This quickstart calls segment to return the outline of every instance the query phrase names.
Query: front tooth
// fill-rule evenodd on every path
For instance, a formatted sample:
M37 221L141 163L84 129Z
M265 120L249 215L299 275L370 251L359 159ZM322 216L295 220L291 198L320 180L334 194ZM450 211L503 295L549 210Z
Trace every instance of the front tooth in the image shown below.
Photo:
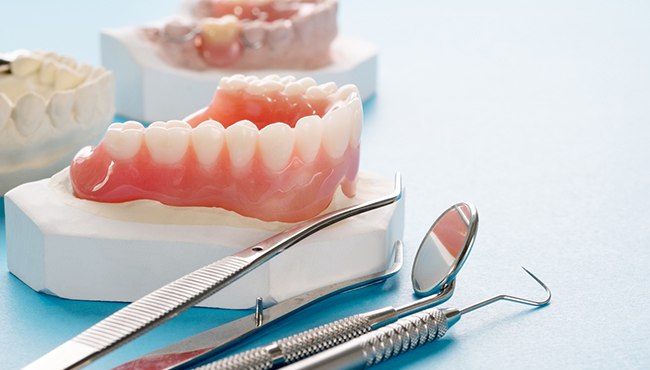
M22 96L16 103L13 113L13 117L17 130L24 136L28 136L37 130L40 126L45 117L46 104L43 98L33 93L29 93Z
M13 111L13 105L11 101L4 93L0 93L0 130L2 130L8 121L12 111Z
M243 168L249 163L255 154L259 133L259 131L255 125L250 121L242 120L228 127L225 131L226 142L232 165L236 168Z
M345 151L349 143L351 131L350 129L352 117L350 110L347 106L344 106L327 113L323 118L323 146L330 157L335 158L341 157Z
M323 90L320 86L313 86L306 89L305 96L310 99L322 99L328 96L329 94Z
M140 129L136 129L134 124L127 127L127 123L135 121L130 121L123 124L112 124L106 132L103 142L103 144L112 158L116 160L125 160L131 158L137 154L141 146L143 133L144 128L140 124Z
M86 125L90 125L93 121L93 116L95 115L97 104L100 94L98 84L90 83L85 83L75 90L76 97L75 108L77 121L81 124Z
M18 76L26 76L35 72L39 69L42 63L42 60L33 56L25 55L21 55L11 62L11 74Z
M314 160L320 149L322 133L322 119L316 115L301 117L297 122L295 128L295 141L298 154L304 163L309 163Z
M239 36L241 26L237 17L231 15L227 15L219 18L205 18L200 22L201 35L206 42L218 44L230 42Z
M54 86L56 90L64 90L76 88L84 80L84 76L78 72L73 70L66 66L61 66L56 72Z
M48 107L48 112L52 121L53 126L60 128L72 127L76 122L74 115L73 109L75 101L75 93L72 91L58 91L53 94Z
M285 123L279 122L267 126L260 130L259 138L260 152L264 163L270 171L278 172L282 170L288 165L294 146L294 130Z
M351 116L352 122L350 142L352 147L356 147L359 145L360 139L363 123L363 109L361 100L357 97L352 100L348 105L351 112Z
M178 127L167 128L159 126L149 126L145 131L145 140L153 161L166 165L173 164L180 161L186 153L189 143L190 129Z
M245 76L244 79L249 84L255 81L257 81L260 79L256 76L252 75L247 75L249 76Z
M224 139L225 130L221 123L211 120L209 120L202 123L192 130L191 137L193 147L198 161L202 164L208 166L216 162L223 147L225 138Z
M39 80L42 84L46 85L50 85L54 83L56 75L57 69L57 65L53 61L48 60L44 61L40 70L39 76Z

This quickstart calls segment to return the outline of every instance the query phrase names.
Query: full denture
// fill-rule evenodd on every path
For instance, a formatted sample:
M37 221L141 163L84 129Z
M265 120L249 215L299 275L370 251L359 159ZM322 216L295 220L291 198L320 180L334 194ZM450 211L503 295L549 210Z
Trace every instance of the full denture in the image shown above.
M313 69L328 65L331 61L330 46L337 33L336 17L337 7L337 0L200 0L193 5L190 12L197 19L186 20L176 19L158 27L147 27L143 29L146 38L155 44L161 57L169 63L178 67L200 70L215 68L250 69L279 68Z
M75 195L80 198L103 202L122 202L140 199L153 199L169 205L221 207L243 215L267 221L295 222L315 216L326 208L340 184L345 196L354 197L359 160L359 143L362 121L362 107L357 88L349 84L338 88L332 83L317 85L313 79L305 78L297 81L292 77L268 76L262 79L251 76L236 75L222 80L210 105L182 121L155 122L146 128L134 121L111 125L99 146L83 148L72 162L70 174Z

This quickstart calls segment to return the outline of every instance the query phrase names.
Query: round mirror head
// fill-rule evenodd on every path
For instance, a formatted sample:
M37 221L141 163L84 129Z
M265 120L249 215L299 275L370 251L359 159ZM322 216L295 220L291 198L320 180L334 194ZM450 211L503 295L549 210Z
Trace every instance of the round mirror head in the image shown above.
M455 205L446 210L433 224L422 241L415 258L411 276L414 289L417 295L428 295L438 292L453 280L468 256L476 235L478 224L478 214L476 209L472 204L463 202Z

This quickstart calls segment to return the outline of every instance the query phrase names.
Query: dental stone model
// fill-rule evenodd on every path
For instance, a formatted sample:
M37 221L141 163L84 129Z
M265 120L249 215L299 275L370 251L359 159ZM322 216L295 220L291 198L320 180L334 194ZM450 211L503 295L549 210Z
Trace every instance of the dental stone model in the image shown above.
M322 67L331 63L330 46L337 33L337 0L331 0L200 0L190 5L193 18L186 20L173 19L158 26L142 28L146 38L154 44L162 58L169 63L178 67L201 70L211 68L254 69L282 68L301 69L312 69Z
M340 183L345 196L355 196L355 184L359 161L359 140L362 123L362 106L356 86L348 85L338 88L333 82L319 85L311 78L296 80L292 77L270 76L263 78L236 76L223 78L210 105L183 121L154 122L147 129L134 121L110 126L102 143L95 148L83 148L73 160L70 171L73 188L77 197L104 202L121 202L139 199L153 199L169 205L222 207L243 215L269 221L295 222L315 216L327 207Z
M237 75L223 79L209 105L182 121L155 122L146 128L134 121L111 125L99 145L82 149L69 167L49 179L24 184L10 191L5 197L7 234L7 261L10 271L35 290L71 299L133 301L169 282L213 261L223 258L291 226L291 222L379 197L393 190L393 180L358 172L362 111L358 90L354 85L317 84L313 79L271 76L261 78ZM249 308L259 296L269 305L322 286L384 270L392 261L393 244L403 235L403 201L337 223L300 242L304 246L290 249L201 303L208 307Z
M114 85L112 74L107 70L86 65L80 65L70 58L51 53L18 51L1 55L0 58L10 61L8 73L0 73L0 195L19 184L47 177L67 166L80 147L97 141L114 116Z
M102 33L102 57L104 65L115 72L118 95L117 110L120 115L138 120L153 121L182 116L198 108L197 102L212 91L222 77L238 73L293 75L298 78L309 77L325 81L333 81L340 85L353 84L358 87L361 99L365 100L374 94L376 87L376 63L377 49L362 40L337 35L337 14L338 4L336 0L194 0L187 3L182 14L144 26L109 30ZM182 94L168 93L181 90Z

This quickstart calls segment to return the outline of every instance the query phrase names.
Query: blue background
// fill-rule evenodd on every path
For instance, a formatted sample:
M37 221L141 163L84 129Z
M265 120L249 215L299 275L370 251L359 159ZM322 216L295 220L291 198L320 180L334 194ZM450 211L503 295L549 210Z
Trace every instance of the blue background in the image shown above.
M247 342L247 348L348 315L388 305L397 305L413 300L408 274L416 246L438 213L459 200L473 201L482 217L475 248L458 279L458 289L448 304L461 307L499 292L538 297L543 293L518 267L528 267L553 288L553 304L536 310L503 302L466 317L438 344L430 344L382 365L382 369L481 368L650 368L649 264L650 216L650 3L639 1L546 1L533 2L345 1L340 6L340 32L360 36L380 47L379 95L365 106L365 122L362 140L362 169L389 176L400 169L408 189L405 241L407 247L405 268L398 277L383 285L339 296L304 312ZM171 14L179 4L175 1L24 1L4 2L0 8L0 50L21 48L54 50L88 63L99 64L99 29L139 24ZM2 368L16 368L26 364L123 306L123 304L69 301L35 293L6 271L4 236L0 245L0 363ZM95 363L92 368L107 368L248 312L193 309Z

